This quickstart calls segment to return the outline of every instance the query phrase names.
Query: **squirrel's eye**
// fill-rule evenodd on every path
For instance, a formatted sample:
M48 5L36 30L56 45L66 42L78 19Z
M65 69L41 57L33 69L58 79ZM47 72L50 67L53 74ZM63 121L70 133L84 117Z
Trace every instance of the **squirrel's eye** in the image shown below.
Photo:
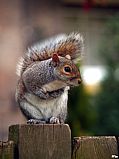
M65 72L71 72L71 68L67 66L65 67L64 68Z

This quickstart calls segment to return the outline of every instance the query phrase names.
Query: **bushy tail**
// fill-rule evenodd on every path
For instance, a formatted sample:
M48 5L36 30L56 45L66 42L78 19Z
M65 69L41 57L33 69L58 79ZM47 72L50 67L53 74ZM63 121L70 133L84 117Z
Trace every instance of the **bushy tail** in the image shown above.
M65 57L66 55L70 55L72 60L75 61L76 61L81 58L83 50L83 37L79 34L81 33L72 33L68 35L64 34L59 35L46 40L40 43L38 43L32 47L28 49L28 51L21 59L17 67L17 74L20 76L29 65L36 61L43 61L48 59L52 57L53 53L57 53L60 56Z

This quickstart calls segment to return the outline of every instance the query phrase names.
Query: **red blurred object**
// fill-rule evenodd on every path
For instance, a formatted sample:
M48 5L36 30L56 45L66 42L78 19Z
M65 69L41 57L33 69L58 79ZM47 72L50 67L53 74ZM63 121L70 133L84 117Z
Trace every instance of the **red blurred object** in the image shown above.
M83 4L83 8L85 11L89 11L92 7L93 3L93 0L85 0L85 2Z

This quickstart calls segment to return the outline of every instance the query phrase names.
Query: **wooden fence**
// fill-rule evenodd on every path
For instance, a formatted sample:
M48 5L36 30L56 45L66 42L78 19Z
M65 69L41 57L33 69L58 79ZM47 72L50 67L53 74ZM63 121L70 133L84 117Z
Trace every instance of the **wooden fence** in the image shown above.
M9 133L8 142L0 142L0 159L107 159L118 158L118 147L116 138L113 136L103 136L87 137L89 136L82 137L78 137L74 138L72 143L70 127L67 125L54 125L43 124L39 125L14 125L9 127Z

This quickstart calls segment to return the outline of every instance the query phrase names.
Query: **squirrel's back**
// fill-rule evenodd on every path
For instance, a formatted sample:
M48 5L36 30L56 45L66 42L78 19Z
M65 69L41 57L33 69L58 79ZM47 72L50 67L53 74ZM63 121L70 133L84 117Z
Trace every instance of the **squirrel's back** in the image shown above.
M37 61L43 61L48 59L52 57L53 53L57 53L60 56L65 57L66 55L70 55L72 60L74 60L74 61L81 57L82 52L83 48L83 40L82 36L78 33L72 33L68 35L64 34L63 34L50 38L47 40L37 44L28 49L27 53L21 58L17 67L17 74L20 76L28 66Z

